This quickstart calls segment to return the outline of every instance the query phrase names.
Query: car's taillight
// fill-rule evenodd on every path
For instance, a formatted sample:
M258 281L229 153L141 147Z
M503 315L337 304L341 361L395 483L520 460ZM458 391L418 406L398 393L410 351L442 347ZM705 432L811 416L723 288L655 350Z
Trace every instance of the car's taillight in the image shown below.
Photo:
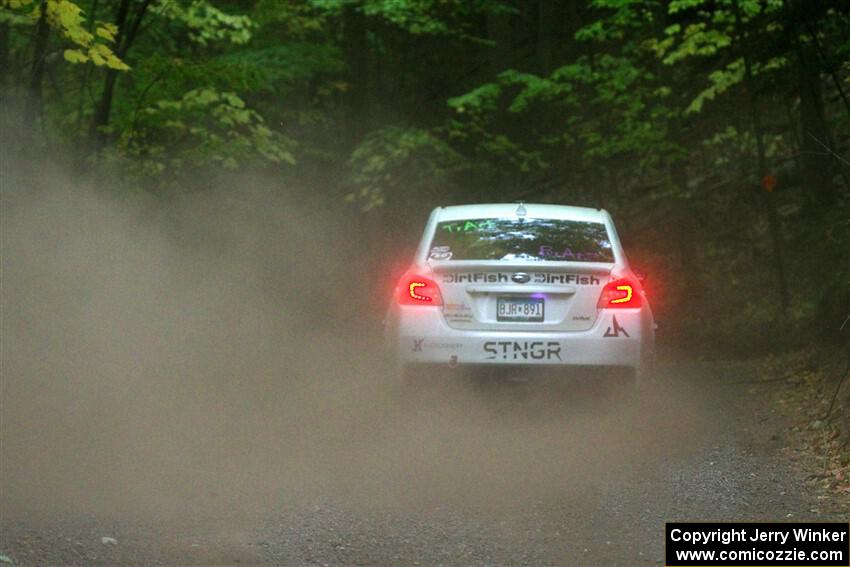
M630 278L622 278L607 283L603 289L598 302L598 308L633 308L640 307L642 303L641 292L641 288L637 281Z
M397 291L398 299L400 304L411 305L422 305L437 306L442 305L442 298L438 287L434 281L429 278L409 274L402 277L399 283Z

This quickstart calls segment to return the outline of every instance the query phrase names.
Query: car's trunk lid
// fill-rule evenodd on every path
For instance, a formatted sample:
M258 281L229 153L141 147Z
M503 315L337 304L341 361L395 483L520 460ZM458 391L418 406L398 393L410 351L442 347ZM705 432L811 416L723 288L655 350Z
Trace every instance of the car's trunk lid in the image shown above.
M448 325L457 329L521 331L581 331L591 329L597 317L597 302L603 286L607 283L612 265L582 262L543 262L535 261L526 263L490 261L430 261L430 265L443 297L443 314Z

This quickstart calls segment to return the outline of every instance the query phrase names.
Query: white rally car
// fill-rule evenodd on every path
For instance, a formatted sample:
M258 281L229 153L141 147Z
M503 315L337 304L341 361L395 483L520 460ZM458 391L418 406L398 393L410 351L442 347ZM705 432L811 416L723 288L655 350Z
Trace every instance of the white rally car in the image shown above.
M472 368L501 366L557 367L603 367L638 384L647 382L654 359L654 319L640 282L628 264L610 214L605 210L580 207L516 203L437 207L430 216L412 265L399 281L384 324L388 349L398 369L414 379L427 376L429 366Z

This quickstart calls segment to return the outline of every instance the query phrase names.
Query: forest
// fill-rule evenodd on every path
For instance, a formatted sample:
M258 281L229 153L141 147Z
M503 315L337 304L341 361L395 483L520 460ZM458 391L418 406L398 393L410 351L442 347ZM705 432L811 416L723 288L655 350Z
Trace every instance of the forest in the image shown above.
M850 0L0 0L0 564L661 565L665 524L669 521L847 522L850 487ZM555 369L552 382L461 387L411 394L384 362L381 320L433 206L499 202L545 203L603 208L612 214L632 268L648 276L642 284L658 326L655 383L620 400L587 400Z
M496 0L3 0L0 15L0 94L22 131L33 133L21 150L31 155L51 155L83 178L120 172L121 184L156 200L205 189L198 177L260 172L277 180L279 191L339 208L358 226L359 237L391 255L398 242L412 242L430 207L441 204L508 201L547 202L603 207L613 212L634 262L646 272L661 320L678 340L746 351L837 335L848 303L850 150L850 3L836 0L542 0L523 2Z

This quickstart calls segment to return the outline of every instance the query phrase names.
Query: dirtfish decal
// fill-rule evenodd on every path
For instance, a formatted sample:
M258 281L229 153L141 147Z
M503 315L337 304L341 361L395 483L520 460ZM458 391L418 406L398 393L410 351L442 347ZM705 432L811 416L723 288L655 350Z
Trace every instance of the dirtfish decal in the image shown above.
M511 277L513 274L498 272L474 272L470 273L448 273L443 275L443 283L449 284L472 283L512 283ZM538 284L588 285L600 285L600 279L592 275L585 275L558 273L548 273L543 272L533 274L532 282Z
M479 272L477 273L448 273L443 276L443 283L506 283L510 282L510 278L509 274L503 273Z
M565 274L549 273L536 273L534 276L534 283L543 283L550 284L554 283L561 284L588 285L600 285L600 280L596 276L588 275Z

